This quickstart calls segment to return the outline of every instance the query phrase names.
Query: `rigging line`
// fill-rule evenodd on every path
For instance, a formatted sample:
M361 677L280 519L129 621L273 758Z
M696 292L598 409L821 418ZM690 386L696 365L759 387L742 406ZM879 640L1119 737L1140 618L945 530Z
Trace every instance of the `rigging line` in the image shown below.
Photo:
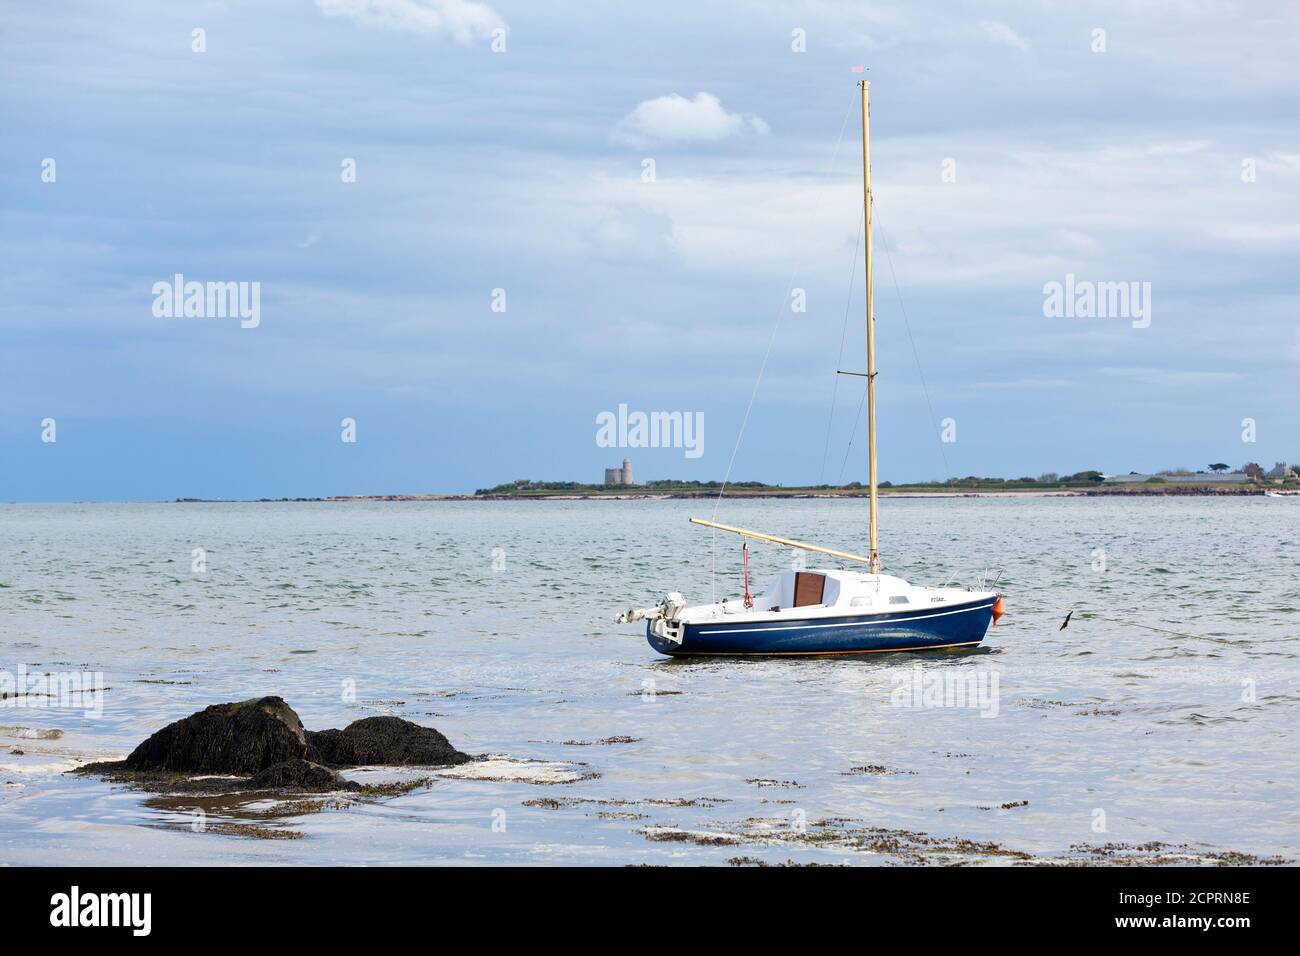
M713 509L713 518L716 519L718 507L725 492L750 415L785 312L789 305L790 295L800 270L797 266L791 274L786 291L772 327L767 345L736 441L729 459L728 466ZM856 91L850 98L832 154L823 176L828 175L833 169L857 95ZM714 597L716 602L716 529L712 534L712 562L711 573Z
M826 468L840 376L839 370L843 368L843 357L846 341L849 315L851 310L856 269L861 246L864 215L860 215L857 235L848 286L839 353L837 360L825 442L822 462L818 480L819 485L824 481Z
M1112 618L1099 615L1082 608L1079 613L1084 616L1084 620L1099 620L1104 622L1118 624L1124 626L1143 628L1152 631L1185 638L1205 640L1213 640L1213 638L1200 635L1177 631L1146 624L1135 621Z
M937 427L938 421L931 400L903 299L900 287L893 264L889 237L882 225L880 228L882 243L899 303L900 309L918 373L919 378L930 416L931 428ZM940 434L939 448L946 473L952 474L944 447L944 443ZM873 195L871 199L874 214L876 210ZM873 216L873 222L878 222L877 217Z

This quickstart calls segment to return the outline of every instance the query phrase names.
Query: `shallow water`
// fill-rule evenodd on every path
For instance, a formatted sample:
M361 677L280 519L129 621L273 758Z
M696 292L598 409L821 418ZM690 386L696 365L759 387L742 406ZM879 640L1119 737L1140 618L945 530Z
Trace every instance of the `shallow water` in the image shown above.
M693 601L739 593L739 540L719 534L714 579L711 533L687 524L688 515L711 516L712 502L663 501L69 505L0 505L0 669L104 672L102 714L11 699L0 706L0 864L721 863L731 859L840 863L1061 861L1092 858L1095 847L1161 842L1160 859L1191 862L1233 852L1300 860L1300 764L1294 730L1300 696L1300 501L1265 499L956 499L884 500L881 543L887 570L920 583L976 583L999 573L1010 611L978 652L761 662L664 660L645 644L642 627L613 625L617 612L678 589ZM286 804L245 798L156 797L61 771L83 760L120 757L160 725L212 703L267 694L283 695L313 730L384 712L435 726L463 751L510 755L488 779L443 775L403 796ZM727 501L717 519L854 550L863 548L866 509L860 501ZM980 706L934 706L908 689L944 678L974 679ZM757 584L791 564L790 551L756 545L751 560ZM192 572L194 548L206 550L206 572Z

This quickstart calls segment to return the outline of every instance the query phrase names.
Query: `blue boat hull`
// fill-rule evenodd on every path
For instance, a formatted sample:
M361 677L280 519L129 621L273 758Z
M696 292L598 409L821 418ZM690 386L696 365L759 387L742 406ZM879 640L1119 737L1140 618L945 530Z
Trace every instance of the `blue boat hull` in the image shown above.
M653 649L668 656L788 656L861 654L977 646L981 643L991 622L996 596L955 607L847 616L756 622L737 621L685 624L680 645L660 638L647 625L647 640Z

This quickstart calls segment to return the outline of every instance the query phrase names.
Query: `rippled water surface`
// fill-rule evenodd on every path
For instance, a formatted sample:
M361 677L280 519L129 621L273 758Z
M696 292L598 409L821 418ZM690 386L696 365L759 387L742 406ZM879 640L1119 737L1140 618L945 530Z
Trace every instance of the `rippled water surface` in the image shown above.
M0 669L104 672L103 714L11 701L0 707L0 863L76 864L721 863L732 859L840 863L961 862L1103 859L1155 841L1163 859L1197 861L1235 853L1300 860L1300 760L1296 729L1300 698L1300 499L955 499L885 500L881 507L885 569L919 583L975 583L1000 572L1010 611L978 652L799 661L667 661L645 645L642 627L613 625L617 612L680 589L692 602L739 592L739 540L714 537L685 519L712 513L712 502L648 501L80 505L0 505ZM158 727L210 703L281 694L313 730L387 713L438 727L463 751L548 761L520 780L439 778L403 796L288 805L257 799L159 797L61 771L84 760L118 758ZM841 500L725 501L717 519L852 550L864 547L865 505ZM908 688L952 677L973 678L992 694L977 706L928 706ZM758 582L791 564L790 551L757 545L751 559ZM206 573L192 572L197 548L206 551Z

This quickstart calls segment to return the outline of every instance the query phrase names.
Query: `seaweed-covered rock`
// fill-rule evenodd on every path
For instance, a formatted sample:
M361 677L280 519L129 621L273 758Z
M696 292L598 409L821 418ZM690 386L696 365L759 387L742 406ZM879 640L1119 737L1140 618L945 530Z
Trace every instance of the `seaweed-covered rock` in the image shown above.
M328 765L344 767L371 765L412 766L445 766L465 763L473 758L455 749L443 734L434 729L391 716L377 716L354 721L342 730L333 729L306 733L310 759Z
M304 760L309 755L306 734L298 716L281 697L270 696L246 701L214 705L164 727L139 745L123 762L123 768L132 771L163 771L183 773L250 775L290 760Z
M191 793L218 793L268 791L283 793L329 792L341 790L375 792L376 786L363 787L340 776L334 768L376 765L436 767L463 764L475 758L456 750L439 731L394 717L374 717L355 721L342 730L305 731L296 713L280 697L270 696L246 701L214 705L164 727L139 745L124 761L85 764L73 771L160 792ZM396 785L395 793L410 784Z
M344 778L336 771L305 759L292 759L268 767L253 776L245 785L252 790L287 790L297 792L327 792L359 789L359 785Z

